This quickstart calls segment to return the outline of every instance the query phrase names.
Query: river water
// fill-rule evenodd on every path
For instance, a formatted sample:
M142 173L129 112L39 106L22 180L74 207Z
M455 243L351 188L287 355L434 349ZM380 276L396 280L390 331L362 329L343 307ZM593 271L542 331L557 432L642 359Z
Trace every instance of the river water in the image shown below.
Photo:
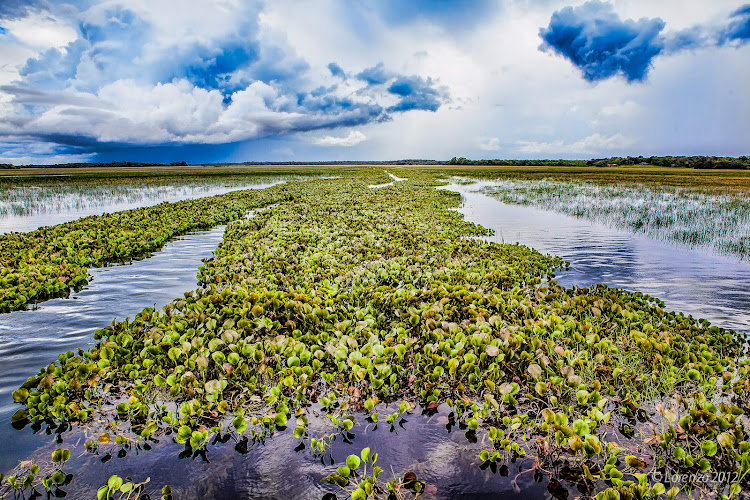
M699 248L692 249L679 244L660 241L583 219L526 205L506 204L479 192L492 182L478 182L473 184L452 184L444 188L462 194L463 203L459 210L467 220L495 230L495 235L486 239L492 241L510 243L518 242L541 252L559 256L570 262L570 269L559 273L556 279L561 285L586 287L599 283L634 291L640 291L663 300L668 309L683 312L697 318L705 318L715 325L750 334L750 263Z

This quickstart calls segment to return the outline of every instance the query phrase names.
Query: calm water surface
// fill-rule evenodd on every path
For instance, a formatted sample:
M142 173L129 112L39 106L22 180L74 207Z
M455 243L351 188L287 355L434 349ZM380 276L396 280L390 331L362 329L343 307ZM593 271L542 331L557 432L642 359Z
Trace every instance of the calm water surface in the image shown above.
M349 454L358 454L366 446L379 453L377 464L384 469L380 480L388 481L408 471L415 471L419 480L426 483L426 492L421 499L515 499L548 497L549 480L529 473L533 460L521 460L507 464L507 469L483 467L478 452L491 447L491 443L479 441L467 430L450 425L449 408L441 407L439 413L431 416L424 415L418 410L407 416L394 427L384 423L375 425L360 419L347 436L338 434L323 456L315 454L292 435L291 428L277 433L263 444L251 444L242 450L233 439L209 446L206 457L179 457L184 447L173 442L169 436L164 436L148 451L129 451L124 457L110 456L102 451L99 455L74 453L64 470L75 474L74 481L67 490L69 498L91 499L112 474L131 476L138 482L150 476L152 498L167 483L179 499L218 499L319 500L328 492L337 492L337 488L320 481L344 463ZM333 432L324 417L311 410L308 428L311 436L323 436ZM65 446L86 439L79 431L66 436ZM58 445L50 445L36 452L39 457L48 456ZM396 409L379 405L376 409L383 415ZM338 490L338 499L349 498ZM568 485L573 494L575 486Z
M691 249L680 245L651 239L647 237L563 214L523 205L505 204L477 191L493 183L478 182L473 184L451 185L445 188L461 193L464 200L460 211L468 220L495 230L496 234L488 239L492 241L511 243L519 242L541 252L560 256L571 263L569 270L558 273L558 281L561 285L586 287L599 283L634 291L640 291L663 300L667 308L710 320L713 324L750 334L750 263L700 249Z

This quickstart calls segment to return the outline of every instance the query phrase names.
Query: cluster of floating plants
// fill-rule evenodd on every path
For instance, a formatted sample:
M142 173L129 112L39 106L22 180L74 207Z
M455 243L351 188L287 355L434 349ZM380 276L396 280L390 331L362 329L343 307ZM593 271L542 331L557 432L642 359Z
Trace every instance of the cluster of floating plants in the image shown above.
M117 475L113 475L108 479L107 484L100 487L97 491L97 500L136 500L140 498L144 498L144 491L150 480L148 479L142 482L136 482L130 477L123 478ZM171 487L167 485L162 487L160 500L172 500ZM149 494L147 498L152 498Z
M227 226L223 243L199 271L201 287L159 310L146 309L134 317L97 331L95 347L63 354L12 394L21 407L13 417L15 425L55 428L105 423L109 433L85 444L90 451L109 445L127 446L169 436L194 457L232 437L237 444L268 440L284 430L317 453L323 454L331 442L309 428L309 412L322 412L334 427L347 432L359 418L393 423L418 406L428 413L449 406L450 417L489 444L477 457L482 465L502 466L520 458L533 459L535 472L573 482L583 493L604 498L676 497L682 489L735 498L747 485L750 468L750 428L748 422L750 379L746 342L734 333L665 309L659 299L608 287L565 289L553 280L563 261L520 245L502 245L468 237L485 234L485 229L466 222L454 211L460 195L435 189L435 176L409 172L409 180L381 189L367 188L383 179L367 170L360 175L325 181L310 181L223 199L239 210L273 202L277 205ZM375 450L363 449L325 479L354 499L418 496L424 485L411 474L383 483ZM218 204L212 200L185 205L184 212Z
M615 184L605 184L547 179L539 180L525 180L514 179L497 181L483 191L503 202L537 206L644 234L654 238L681 243L693 247L698 246L707 247L721 253L735 255L745 259L750 258L750 202L745 194L727 190L720 192L716 190L706 191L697 188Z
M19 473L6 476L0 472L0 498L6 498L12 495L14 498L25 497L24 492L28 493L30 498L40 498L42 490L48 498L53 497L62 497L67 494L63 488L71 482L73 475L63 472L63 465L71 456L71 451L66 448L58 448L51 455L51 461L41 465L30 460L22 462L15 470Z
M251 209L268 205L289 198L280 190L271 195L266 190L232 192L224 195L172 203L165 202L154 206L89 217L51 227L43 227L27 233L13 233L0 235L0 312L24 309L27 305L53 298L66 296L73 290L81 287L89 281L87 268L128 261L141 257L159 249L170 239L186 232L209 228L237 219Z

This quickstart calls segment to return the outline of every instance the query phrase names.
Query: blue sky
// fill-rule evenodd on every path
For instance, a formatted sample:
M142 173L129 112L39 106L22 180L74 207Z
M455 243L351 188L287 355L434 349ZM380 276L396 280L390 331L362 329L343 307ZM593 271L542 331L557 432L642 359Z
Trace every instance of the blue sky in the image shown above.
M740 155L750 153L750 4L735 1L627 0L575 2L560 0L426 0L363 2L341 0L252 2L237 0L70 0L3 0L0 4L0 161L18 164L81 161L187 161L191 163L232 161L381 160L408 158L583 158L632 154L683 154Z

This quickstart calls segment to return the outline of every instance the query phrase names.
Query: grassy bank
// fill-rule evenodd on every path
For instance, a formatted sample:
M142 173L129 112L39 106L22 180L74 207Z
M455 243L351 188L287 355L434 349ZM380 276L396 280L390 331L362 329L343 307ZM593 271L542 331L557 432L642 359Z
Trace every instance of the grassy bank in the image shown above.
M434 189L437 175L389 168L390 172L410 179L378 190L366 186L390 181L380 169L359 169L358 175L279 186L249 195L253 203L276 201L276 205L250 219L231 223L216 254L198 273L203 286L158 311L148 308L134 318L97 331L97 345L87 351L66 353L13 393L21 408L14 417L15 424L76 425L103 422L116 435L118 445L170 437L194 453L209 450L221 435L269 440L277 432L291 432L298 441L322 454L329 442L308 430L307 412L320 410L340 433L350 429L357 419L394 423L417 406L431 412L446 403L463 428L489 444L479 457L486 463L502 464L526 455L534 457L537 471L557 478L562 474L584 491L608 498L644 498L677 491L646 474L725 472L728 479L688 485L707 494L737 495L750 473L750 429L744 415L750 410L750 380L744 342L732 333L665 309L657 298L605 287L570 290L548 280L564 263L520 245L501 245L463 237L483 234L486 230L463 221L453 209L461 202L458 195ZM377 468L360 469L361 462L375 464L368 448L327 478L356 498L386 497L394 487L405 493L407 484L382 483ZM110 446L110 435L85 444L90 451ZM378 415L385 403L393 403L387 415Z

